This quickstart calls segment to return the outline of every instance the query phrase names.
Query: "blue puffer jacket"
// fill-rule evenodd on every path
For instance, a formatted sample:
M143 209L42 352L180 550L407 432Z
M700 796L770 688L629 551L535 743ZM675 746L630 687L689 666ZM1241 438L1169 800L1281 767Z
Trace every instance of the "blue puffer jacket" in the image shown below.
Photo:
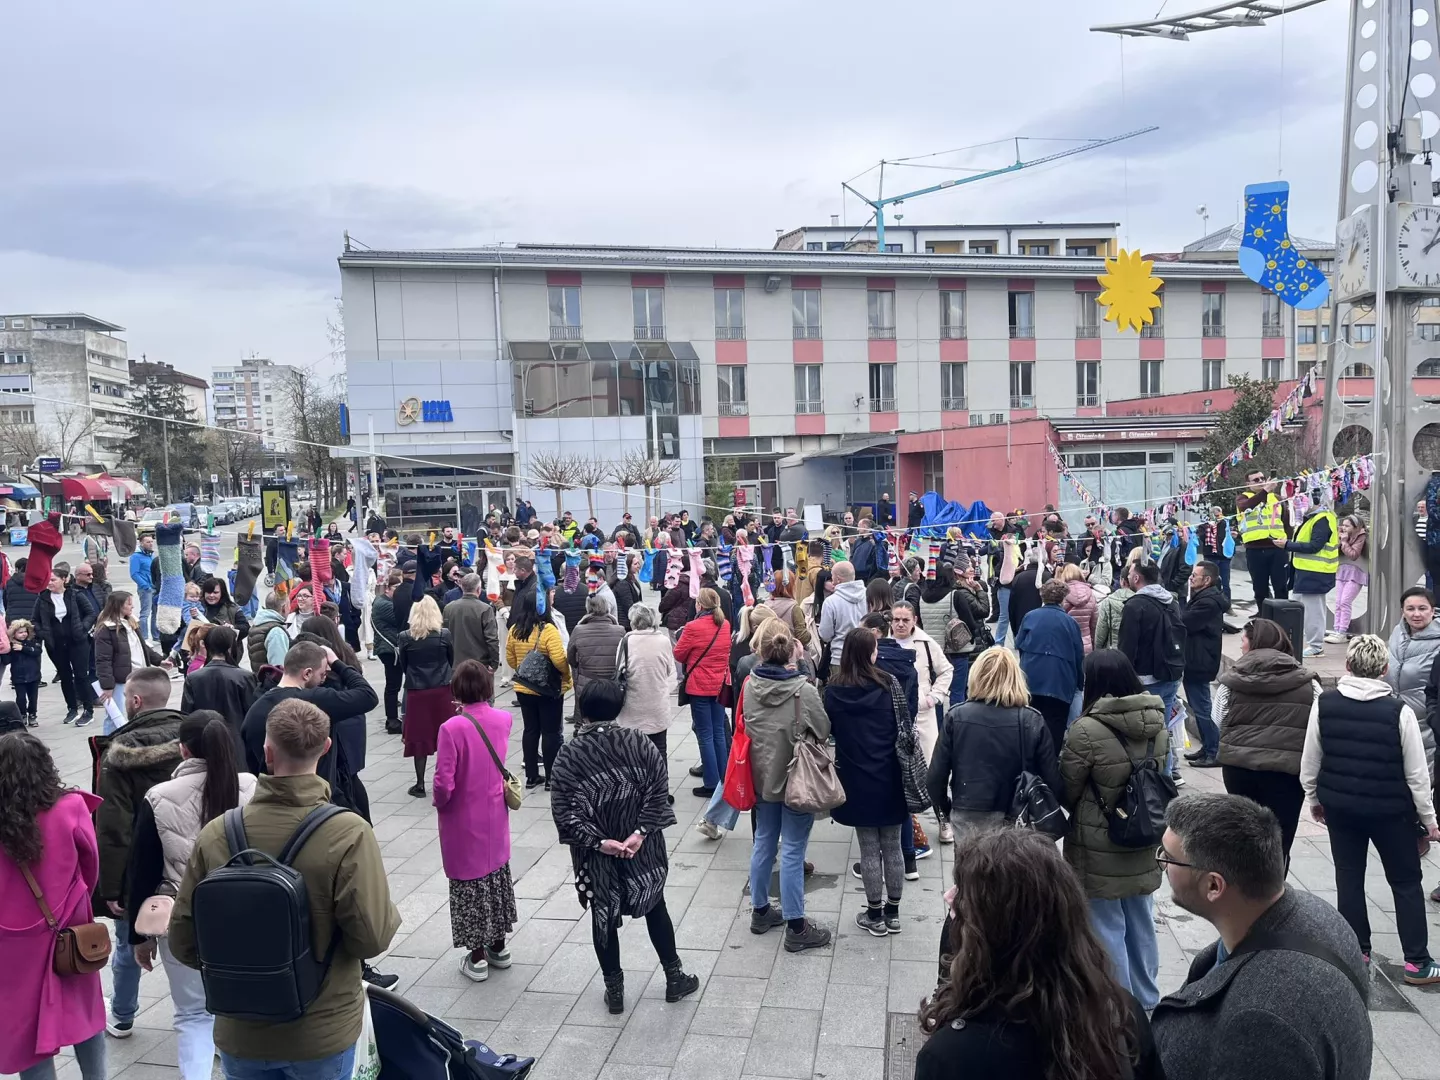
M130 576L137 589L151 590L152 586L153 565L156 559L156 554L137 549L130 557L128 567Z
M1031 694L1069 701L1083 685L1084 646L1078 625L1060 605L1048 604L1026 614L1015 639L1021 666L1026 677Z

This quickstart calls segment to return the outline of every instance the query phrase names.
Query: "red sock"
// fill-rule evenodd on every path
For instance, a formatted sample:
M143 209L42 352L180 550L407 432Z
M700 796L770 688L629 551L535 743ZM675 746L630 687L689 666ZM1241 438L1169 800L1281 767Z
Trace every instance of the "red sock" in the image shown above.
M313 613L320 614L321 605L325 600L324 587L333 580L333 570L331 562L330 543L327 539L312 539L309 543L309 558L311 574Z
M59 531L61 516L60 512L50 512L47 520L28 527L30 550L26 567L24 585L27 592L38 594L46 589L51 576L53 559L61 550L63 539Z

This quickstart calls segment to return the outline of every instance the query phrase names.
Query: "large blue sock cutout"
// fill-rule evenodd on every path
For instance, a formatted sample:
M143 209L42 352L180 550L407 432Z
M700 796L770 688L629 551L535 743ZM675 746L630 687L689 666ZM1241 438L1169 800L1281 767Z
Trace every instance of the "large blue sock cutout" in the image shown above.
M1287 233L1289 182L1277 182L1250 185L1245 188L1245 212L1244 233L1238 255L1239 268L1252 280L1279 296L1286 303L1302 311L1318 308L1328 300L1329 286L1323 274L1307 259L1303 257Z

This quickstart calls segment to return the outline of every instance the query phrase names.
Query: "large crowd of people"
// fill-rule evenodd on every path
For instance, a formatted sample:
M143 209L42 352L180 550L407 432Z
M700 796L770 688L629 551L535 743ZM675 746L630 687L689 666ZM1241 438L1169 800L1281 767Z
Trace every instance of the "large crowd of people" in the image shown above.
M229 1080L348 1074L362 1027L365 982L393 987L397 977L371 968L399 930L362 778L370 739L395 737L415 768L409 795L434 802L459 972L477 984L508 968L517 911L508 813L538 790L570 855L577 902L588 912L608 1010L627 1008L618 926L643 917L672 1003L698 991L665 899L668 830L677 826L677 795L667 769L676 706L687 706L698 753L688 807L702 837L718 843L750 817L749 917L752 934L779 932L788 953L829 947L836 929L806 912L807 843L818 816L853 830L864 903L853 922L876 938L904 931L905 886L938 844L954 850L935 992L923 1003L917 1077L1362 1077L1369 1071L1367 852L1374 845L1392 891L1407 984L1440 984L1429 949L1421 857L1440 833L1433 803L1440 641L1432 593L1411 587L1390 637L1350 633L1350 606L1365 579L1366 524L1315 502L1294 525L1263 474L1254 473L1234 515L1155 527L1120 510L1073 533L1049 506L1033 530L1023 512L995 515L982 530L920 530L914 495L903 527L889 502L811 535L795 513L658 516L605 529L567 513L544 524L528 503L461 533L400 533L370 514L363 533L331 531L330 568L279 551L259 584L185 557L192 596L162 632L153 541L145 535L126 565L134 590L112 586L105 557L37 576L19 559L3 592L8 632L0 637L16 700L0 707L0 961L23 992L0 1036L0 1071L49 1078L59 1049L74 1046L84 1080L104 1078L104 1040L132 1033L141 976L159 958L170 978L181 1080L207 1078L216 1052ZM36 727L42 646L75 727L104 712L91 793L65 790ZM1164 877L1177 904L1213 925L1219 940L1195 959L1182 988L1162 996L1154 900ZM1266 618L1231 626L1231 557L1242 544L1257 599L1294 593L1305 605L1303 643ZM269 867L289 867L288 901L312 943L294 955L237 955L225 934L269 938L284 904L258 902ZM1336 907L1285 884L1301 817L1329 829ZM85 927L98 917L114 925L108 954L61 962L54 927ZM1330 690L1303 664L1328 642L1345 644L1346 674ZM1181 794L1187 768L1218 769L1225 793ZM1224 633L1239 629L1240 656L1221 670ZM520 728L519 776L504 764L514 728ZM101 1000L100 964L111 966L113 994ZM267 857L235 862L238 843ZM379 693L362 668L380 660ZM1333 629L1324 598L1338 586ZM267 991L280 969L289 995Z

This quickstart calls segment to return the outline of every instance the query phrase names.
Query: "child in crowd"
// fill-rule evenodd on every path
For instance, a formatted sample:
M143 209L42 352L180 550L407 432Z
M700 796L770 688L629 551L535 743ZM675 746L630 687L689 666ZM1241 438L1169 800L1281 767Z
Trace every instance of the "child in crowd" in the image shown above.
M16 697L16 705L30 727L39 726L37 717L41 646L33 625L29 620L18 619L8 625L11 648L9 656L12 683Z
M204 665L206 657L204 638L212 626L202 617L191 623L183 636L179 639L171 657L175 668L181 671L187 676Z

